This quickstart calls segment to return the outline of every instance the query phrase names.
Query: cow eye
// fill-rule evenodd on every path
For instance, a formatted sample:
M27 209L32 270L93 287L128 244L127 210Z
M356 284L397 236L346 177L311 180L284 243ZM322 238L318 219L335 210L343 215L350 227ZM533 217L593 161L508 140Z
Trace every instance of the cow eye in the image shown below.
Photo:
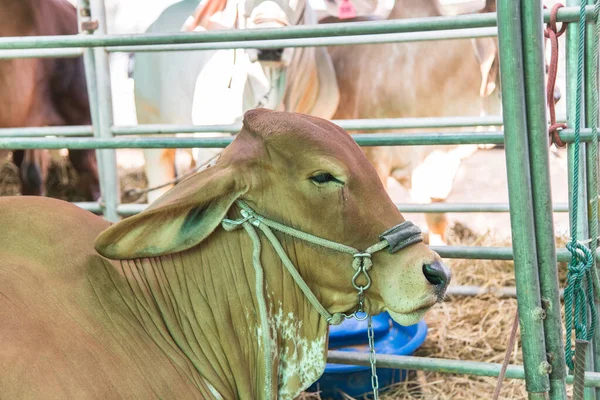
M345 183L339 180L329 173L320 173L318 174L313 176L309 178L311 181L317 184L325 184L331 182L333 182L338 183L343 185Z

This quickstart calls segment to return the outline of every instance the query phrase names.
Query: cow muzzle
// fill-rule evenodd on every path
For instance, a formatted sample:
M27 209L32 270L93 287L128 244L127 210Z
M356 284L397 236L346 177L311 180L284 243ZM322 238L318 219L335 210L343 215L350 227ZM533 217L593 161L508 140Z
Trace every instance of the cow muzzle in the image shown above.
M247 53L251 62L260 62L263 67L276 68L283 68L287 67L291 64L294 48L276 48L274 49L248 49Z
M263 2L254 8L248 20L247 28L252 29L277 28L287 27L291 25L288 18L282 8L274 2L269 0ZM249 49L247 52L251 62L259 61L265 67L275 68L278 67L286 67L290 65L293 53L293 48L273 48L265 49L258 48L256 49Z

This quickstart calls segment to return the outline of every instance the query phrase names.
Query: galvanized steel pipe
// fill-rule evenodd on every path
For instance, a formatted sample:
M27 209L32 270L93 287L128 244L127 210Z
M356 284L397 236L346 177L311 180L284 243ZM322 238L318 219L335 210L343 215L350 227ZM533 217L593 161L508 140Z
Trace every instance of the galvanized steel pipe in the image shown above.
M494 363L422 357L390 355L386 354L377 354L377 368L385 368L415 370L431 371L454 374L461 374L479 376L485 376L498 377L502 364ZM332 363L369 366L369 354L359 352L329 351L327 362ZM525 379L525 374L523 366L517 365L509 365L506 374L506 378L513 379ZM600 387L600 373L593 373L587 372L585 375L585 385L592 387ZM573 383L573 375L566 378L568 383Z
M535 310L541 310L540 286L534 220L534 211L531 188L527 116L525 97L525 91L522 24L523 18L520 1L508 0L498 0L498 36L500 52L500 78L502 83L503 95L502 99L504 120L507 173L508 177L512 245L514 251L519 320L522 331L521 335L527 391L530 399L544 398L549 392L549 375L542 367L547 361L543 320L537 316Z
M108 52L148 52L181 51L215 50L224 49L253 49L257 48L266 49L272 49L304 47L314 47L371 44L419 42L441 40L449 40L493 37L497 35L497 27L489 28L462 29L442 31L397 33L373 35L364 35L333 37L324 37L289 39L255 41L235 42L177 44L158 46L154 45L138 46L127 46L107 47Z
M463 15L377 21L359 22L350 24L344 23L317 25L294 26L282 28L260 29L238 31L232 30L211 31L188 33L157 34L115 35L97 35L70 37L56 36L0 38L0 49L70 48L75 47L96 47L175 44L217 42L263 40L305 38L329 36L344 36L393 33L433 31L492 27L496 26L496 14L492 13ZM576 8L561 9L558 15L558 20L572 22L577 20L578 12ZM593 7L589 6L587 11L588 19L593 17ZM548 10L543 17L549 18Z

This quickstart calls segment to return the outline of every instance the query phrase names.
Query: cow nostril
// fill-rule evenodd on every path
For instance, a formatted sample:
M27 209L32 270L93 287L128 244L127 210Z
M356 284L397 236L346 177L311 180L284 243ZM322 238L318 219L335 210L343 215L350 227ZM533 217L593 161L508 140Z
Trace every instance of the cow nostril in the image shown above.
M424 264L422 269L426 279L430 283L435 286L446 287L450 280L450 274L448 270L441 262L435 262L431 264Z

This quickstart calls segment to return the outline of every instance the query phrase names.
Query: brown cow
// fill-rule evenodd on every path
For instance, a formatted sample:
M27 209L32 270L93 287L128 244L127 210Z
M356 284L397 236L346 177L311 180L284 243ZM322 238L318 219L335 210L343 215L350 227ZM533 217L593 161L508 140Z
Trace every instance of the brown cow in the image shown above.
M213 166L184 180L141 213L110 226L108 222L66 202L40 198L0 198L0 293L0 386L3 398L87 398L244 399L292 399L320 377L326 365L328 322L335 323L358 307L358 294L352 283L356 268L360 275L355 283L367 286L366 270L372 284L365 290L364 309L372 315L387 310L396 321L407 326L418 322L426 311L442 298L451 276L435 253L402 227L409 226L388 196L362 151L344 130L321 118L262 109L246 112L241 132ZM278 229L267 219L340 244L336 248L300 239L297 233ZM302 287L284 265L304 279Z
M35 59L22 59L0 60L0 127L33 127L67 125L89 125L91 120L85 76L82 57L77 58ZM69 35L77 33L77 17L75 8L65 0L0 0L0 14L2 18L0 25L0 37L19 36ZM38 195L45 195L45 183L49 166L49 155L47 151L39 150L18 150L13 153L13 159L19 168L23 194ZM69 154L71 162L79 174L80 183L84 196L95 201L99 196L99 185L96 159L94 150L71 150Z
M485 110L489 114L500 114L500 97L497 88L497 41L493 38L453 40L333 47L329 49L335 67L340 94L340 103L334 119L471 116L480 116ZM461 159L474 148L443 146L411 146L407 147L371 147L363 148L385 186L390 174L419 194L420 200L431 201L443 200L449 195L453 178ZM419 18L441 16L441 7L438 0L397 0L387 19ZM432 232L443 236L446 226L445 217L428 214L428 222ZM427 159L432 162L426 165L425 178L411 179L415 168ZM483 12L495 11L495 0L488 0ZM329 16L320 22L326 23L340 21ZM362 20L375 18L356 18Z

